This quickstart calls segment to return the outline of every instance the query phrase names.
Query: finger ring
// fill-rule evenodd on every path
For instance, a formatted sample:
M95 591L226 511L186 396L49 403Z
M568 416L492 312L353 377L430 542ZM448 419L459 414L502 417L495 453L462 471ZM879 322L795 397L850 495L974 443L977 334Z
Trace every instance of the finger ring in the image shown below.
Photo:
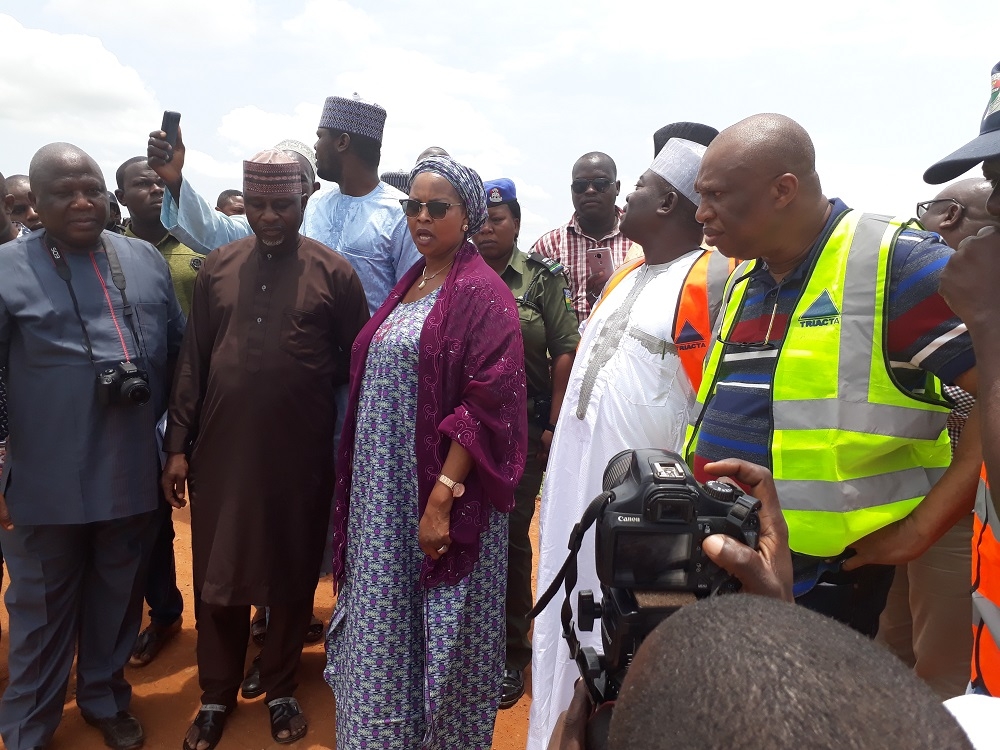
M447 551L448 547L447 545L443 545L437 549L438 554L443 554Z

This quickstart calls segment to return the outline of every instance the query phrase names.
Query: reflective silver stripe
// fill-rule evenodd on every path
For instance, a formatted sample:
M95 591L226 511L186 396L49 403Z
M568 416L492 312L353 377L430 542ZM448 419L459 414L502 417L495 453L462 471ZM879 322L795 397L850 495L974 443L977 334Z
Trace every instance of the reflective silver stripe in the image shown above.
M774 404L774 430L787 430L833 429L902 438L935 440L945 428L948 413L899 406L831 399L783 401Z
M729 266L729 259L716 250L709 257L706 281L709 318L714 330L714 324L719 315L722 305L727 282L730 277Z
M891 217L864 213L857 223L847 258L841 314L841 326L838 377L838 398L867 403L869 391L869 376L873 353L873 336L882 336L882 331L875 331L876 316L876 297L881 245L886 231L895 232L895 227L890 224Z
M783 510L846 512L875 507L924 496L943 474L944 469L926 469L920 467L866 477L836 481L775 479L777 492Z
M1000 643L1000 607L975 590L972 594L973 608L973 626L977 626L981 621L985 624L995 642Z

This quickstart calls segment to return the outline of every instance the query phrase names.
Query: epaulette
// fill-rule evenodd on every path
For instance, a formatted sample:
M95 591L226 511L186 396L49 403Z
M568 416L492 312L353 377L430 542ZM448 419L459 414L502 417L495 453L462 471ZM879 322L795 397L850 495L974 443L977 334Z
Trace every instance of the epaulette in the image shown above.
M566 270L563 264L553 259L534 251L528 254L529 259L541 264L554 276L564 275Z

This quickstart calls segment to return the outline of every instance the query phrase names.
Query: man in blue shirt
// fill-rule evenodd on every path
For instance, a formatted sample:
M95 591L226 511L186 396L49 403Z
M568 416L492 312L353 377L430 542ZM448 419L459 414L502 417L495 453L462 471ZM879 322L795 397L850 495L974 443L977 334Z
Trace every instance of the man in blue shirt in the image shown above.
M301 233L330 247L350 261L361 281L372 313L379 308L398 281L420 257L410 235L399 201L406 195L379 180L378 169L386 111L378 105L363 101L356 96L350 99L336 96L327 98L317 133L316 153L318 177L338 183L335 188L312 196L307 206ZM162 131L154 131L150 136L147 152L150 165L164 180L168 189L161 212L162 224L175 236L190 247L204 253L252 233L245 216L227 216L215 210L181 178L185 152L181 134L172 148L164 139ZM311 195L313 185L309 184L305 193ZM304 173L303 182L311 181Z
M141 747L144 738L140 722L128 712L132 691L123 674L141 622L142 559L151 539L160 472L154 426L166 403L171 362L179 349L184 323L164 257L150 244L103 231L110 211L104 177L93 159L74 145L58 143L43 147L32 159L29 171L32 201L45 228L6 245L0 253L0 367L8 367L8 410L12 441L0 487L0 535L10 577L6 600L9 616L9 682L0 705L0 733L8 750L45 747L61 720L70 670L77 652L76 701L86 721L102 730L107 745L120 749Z

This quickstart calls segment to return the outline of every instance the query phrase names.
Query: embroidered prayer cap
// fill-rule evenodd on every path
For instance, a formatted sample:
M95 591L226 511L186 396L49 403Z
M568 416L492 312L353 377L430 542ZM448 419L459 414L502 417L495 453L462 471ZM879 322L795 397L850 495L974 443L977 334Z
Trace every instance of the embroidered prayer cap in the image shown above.
M948 156L940 160L925 171L923 178L928 184L940 184L954 179L985 160L1000 157L1000 61L993 68L991 74L991 95L982 119L979 136Z
M244 193L251 193L267 195L284 194L302 195L303 191L301 176L301 168L297 160L278 149L268 149L258 153L250 160L244 162Z
M305 158L308 162L312 169L310 183L315 182L315 177L317 166L316 154L313 148L306 144L298 140L286 139L275 145L274 149L282 151L297 153Z
M468 222L467 236L475 235L482 227L488 216L483 182L476 171L456 161L450 157L440 156L430 156L419 161L410 173L410 182L411 186L418 173L430 172L445 178L455 189L465 206Z
M381 143L387 112L378 104L367 102L356 93L350 98L331 96L326 99L319 127L367 137Z
M380 175L380 180L402 192L408 193L409 189L409 171L397 170L395 171L389 171L385 172Z
M696 205L700 206L700 199L698 193L693 188L699 169L702 157L706 150L706 146L684 139L675 137L670 139L654 160L649 169L661 177Z
M486 181L484 185L487 207L502 205L517 201L516 190L514 182L507 178L500 178L495 180Z
M719 133L716 128L699 123L689 122L675 122L662 127L653 133L654 149L654 157L659 153L671 138L680 138L700 144L707 147Z

